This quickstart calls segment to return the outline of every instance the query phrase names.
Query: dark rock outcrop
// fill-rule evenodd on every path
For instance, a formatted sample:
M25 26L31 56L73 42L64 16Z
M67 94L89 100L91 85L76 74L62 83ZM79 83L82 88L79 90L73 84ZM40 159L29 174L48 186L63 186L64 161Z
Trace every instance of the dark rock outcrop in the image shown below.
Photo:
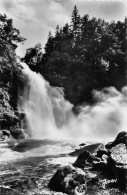
M83 191L84 191L84 195L87 190L87 187L86 182L90 182L94 184L95 183L98 181L97 176L98 175L90 173L85 173L82 169L76 168L75 168L72 166L66 166L57 170L57 171L51 179L49 183L48 187L55 191L60 192L66 193L69 194L79 194L76 192Z
M126 145L122 143L123 144L119 144L114 147L112 147L111 151L110 149L110 153L108 161L108 172L110 177L117 179L116 183L117 187L118 187L123 190L126 191L127 191L127 150Z
M99 159L93 155L91 154L89 153L91 152L85 151L79 155L77 159L73 165L74 166L79 168L83 168L87 167L88 168L92 168L94 161L98 162L101 160Z
M9 131L11 132L10 133L13 138L18 140L22 139L26 139L25 138L24 130L22 129L13 129Z
M3 141L9 138L11 138L11 135L9 130L0 130L0 140Z
M22 139L24 140L19 140L18 144L13 148L14 151L23 152L25 152L31 149L36 148L41 146L45 146L46 144L51 145L53 145L57 143L62 143L59 141L56 142L56 141L46 139L44 140L40 139L42 140L34 139Z
M82 143L78 146L82 147L86 145L85 143Z
M95 153L99 150L104 150L105 148L105 146L104 145L100 143L95 143L97 144L93 144L82 147L84 148L77 149L73 152L72 152L68 155L73 156L77 156L84 152L85 151L87 151L91 153Z
M70 166L65 166L67 167L63 167L57 170L57 171L51 179L49 183L48 187L55 191L67 193L72 193L76 186L78 186L85 183L86 179L85 177L85 173L80 169L75 169L74 167Z
M75 167L64 167L58 170L52 178L49 183L49 188L50 188L55 191L59 191L64 192L68 194L79 194L74 190L76 189L80 190L79 191L83 189L87 190L87 193L91 195L90 193L92 188L94 191L98 192L94 194L96 194L101 193L99 194L104 194L106 191L106 194L110 194L113 188L114 193L116 190L119 191L119 194L127 194L127 138L127 134L126 132L123 132L119 133L114 142L107 144L105 149L104 144L100 144L88 146L83 147L81 150L76 151L70 154L73 156L79 155L73 165ZM92 177L88 177L88 175L94 175L96 172L96 176ZM80 176L80 171L78 170L81 170L81 174ZM99 185L102 184L102 186ZM95 190L98 189L97 191Z
M9 130L2 130L3 137L4 136L10 137L11 135Z
M118 144L122 143L126 145L127 147L127 132L123 131L119 133L116 138L113 142L110 142L106 145L104 146L108 149L110 149Z

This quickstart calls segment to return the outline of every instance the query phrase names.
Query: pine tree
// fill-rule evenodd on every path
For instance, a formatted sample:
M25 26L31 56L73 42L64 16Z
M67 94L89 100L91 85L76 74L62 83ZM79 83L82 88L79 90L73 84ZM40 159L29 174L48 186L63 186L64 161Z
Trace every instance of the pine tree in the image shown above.
M47 56L51 56L51 54L54 48L54 44L53 37L51 31L49 31L48 38L47 42L44 49L45 49L46 58Z
M74 39L75 42L77 39L80 39L81 31L81 18L78 12L77 6L75 5L73 10L72 15L71 23L72 31Z
M58 24L56 27L56 29L55 36L59 36L60 32L60 28Z

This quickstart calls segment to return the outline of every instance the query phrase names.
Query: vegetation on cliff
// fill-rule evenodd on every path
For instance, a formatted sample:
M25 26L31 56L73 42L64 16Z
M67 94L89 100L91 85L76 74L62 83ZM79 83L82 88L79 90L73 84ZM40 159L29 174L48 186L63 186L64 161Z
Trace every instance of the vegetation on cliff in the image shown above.
M16 124L18 119L16 115L17 106L18 98L18 88L20 84L21 74L21 70L20 66L17 62L17 58L15 50L17 48L17 44L24 41L25 39L24 38L20 36L19 30L13 27L13 23L12 19L8 19L6 15L0 15L0 126L3 130L3 128L7 128Z

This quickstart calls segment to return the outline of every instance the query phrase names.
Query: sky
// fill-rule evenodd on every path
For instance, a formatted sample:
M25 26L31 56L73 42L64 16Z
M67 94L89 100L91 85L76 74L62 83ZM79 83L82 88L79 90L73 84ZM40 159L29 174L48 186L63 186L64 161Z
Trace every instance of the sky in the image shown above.
M20 30L21 35L27 39L24 44L20 44L17 49L17 54L22 57L25 53L27 48L34 47L37 43L41 43L43 49L47 40L48 34L50 30L53 34L58 23L61 28L66 22L70 23L72 13L74 5L77 5L78 10L80 15L89 14L90 17L104 18L107 21L115 20L116 21L120 20L123 21L127 15L127 0L0 0L0 13L5 14L10 18L12 18L15 27Z

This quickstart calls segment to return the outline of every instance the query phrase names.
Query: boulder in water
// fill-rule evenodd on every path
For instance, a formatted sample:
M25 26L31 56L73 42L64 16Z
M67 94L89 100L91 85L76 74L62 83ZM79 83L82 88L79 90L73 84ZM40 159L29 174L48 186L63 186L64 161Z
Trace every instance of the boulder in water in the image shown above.
M9 130L2 130L3 137L4 136L10 137L11 135Z
M69 194L74 194L75 188L80 185L85 184L86 180L86 176L85 172L80 169L77 169L72 166L66 166L64 167L63 167L57 170L57 171L51 179L49 183L48 187L55 191L60 192L61 192Z
M10 130L10 132L13 138L18 140L22 139L26 139L25 138L24 130L22 129L14 129Z
M45 139L46 140L31 139L25 139L23 140L19 140L18 144L13 148L14 151L23 152L25 152L31 149L36 148L42 146L44 146L48 144L49 145L53 145L57 143L61 143L60 141L56 141Z
M116 138L113 142L110 142L106 145L104 146L108 149L110 149L118 144L122 143L126 145L127 147L127 132L123 131L119 133Z
M39 147L43 145L44 145L44 141L42 140L28 139L24 139L26 140L20 140L18 144L12 149L15 151L22 152L26 152L28 150Z
M115 178L117 180L116 183L117 187L121 189L122 190L127 192L127 148L125 144L119 144L115 146L110 149L110 153L108 161L108 170L107 170L109 174L108 176L112 177L110 178Z
M86 145L85 143L82 143L78 145L81 147L82 147Z
M10 131L8 130L0 130L0 140L3 141L11 137Z
M78 150L77 154L76 152L72 153L72 155L77 155L78 152L80 154L79 155L77 159L73 165L75 167L64 167L58 170L55 174L51 179L49 183L49 186L52 190L64 192L68 194L70 193L78 195L80 194L78 191L82 191L83 187L82 185L86 184L85 185L85 189L87 189L88 194L112 194L112 190L114 195L116 191L120 194L126 194L127 192L127 146L126 144L127 134L126 132L122 132L116 137L115 141L107 145L106 144L107 151L102 143L102 145L92 145L92 147L84 147L83 150ZM78 176L78 175L80 171L79 170L83 171L83 175ZM81 194L86 194L85 193L85 192L81 192ZM92 179L91 175L95 175ZM90 149L90 151L84 149ZM79 152L84 151L81 153Z
M93 168L93 164L95 164L101 161L100 160L100 159L95 156L89 152L87 151L85 151L79 155L77 159L73 165L74 167L83 168Z
M104 149L106 147L104 145L100 143L95 143L97 144L91 144L83 147L79 149L77 149L73 152L69 153L70 156L78 156L79 155L85 151L87 151L91 153L94 153L101 149Z

